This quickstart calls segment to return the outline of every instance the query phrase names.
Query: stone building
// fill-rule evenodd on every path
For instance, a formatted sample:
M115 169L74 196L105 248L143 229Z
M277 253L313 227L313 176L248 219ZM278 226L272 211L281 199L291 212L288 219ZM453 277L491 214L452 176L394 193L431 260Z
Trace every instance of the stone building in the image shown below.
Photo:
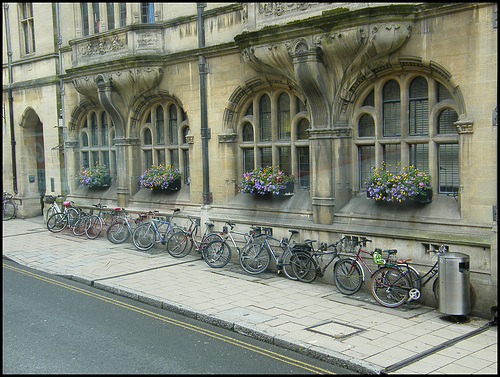
M372 239L371 247L396 248L401 257L410 257L422 271L433 263L426 251L443 243L470 256L470 276L478 297L473 313L486 315L497 302L497 3L43 3L4 3L3 54L3 190L14 192L20 216L29 217L42 213L42 194L66 194L80 206L98 203L123 206L134 212L156 209L168 214L173 207L221 226L230 219L244 229L253 224L272 226L276 238L287 236L289 227L301 230L297 242L307 238L330 243L345 235ZM394 172L411 164L430 175L433 192L431 203L377 203L362 190L374 167ZM285 197L261 197L239 191L244 172L271 164L296 177L293 194ZM152 164L171 164L182 173L181 189L176 192L157 192L139 186L140 175ZM75 178L79 169L97 164L109 166L112 178L111 187L99 191L79 185ZM427 289L422 298L428 305L437 305Z

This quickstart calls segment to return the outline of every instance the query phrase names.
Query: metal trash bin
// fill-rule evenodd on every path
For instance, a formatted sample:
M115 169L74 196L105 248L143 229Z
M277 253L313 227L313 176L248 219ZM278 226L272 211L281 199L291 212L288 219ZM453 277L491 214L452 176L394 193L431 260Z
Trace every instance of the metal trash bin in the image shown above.
M449 315L465 315L470 313L470 273L469 256L462 253L449 252L439 255L439 271L438 278L439 300L439 311Z

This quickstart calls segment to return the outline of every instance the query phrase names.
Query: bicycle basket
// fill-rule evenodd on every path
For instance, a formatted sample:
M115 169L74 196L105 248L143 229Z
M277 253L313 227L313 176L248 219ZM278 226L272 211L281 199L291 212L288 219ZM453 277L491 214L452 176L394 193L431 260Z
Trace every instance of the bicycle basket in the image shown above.
M338 251L342 254L353 254L357 253L357 247L358 243L356 239L352 238L344 238L341 243L337 246Z
M56 201L57 197L50 195L46 195L45 198L45 203L49 204L53 204Z

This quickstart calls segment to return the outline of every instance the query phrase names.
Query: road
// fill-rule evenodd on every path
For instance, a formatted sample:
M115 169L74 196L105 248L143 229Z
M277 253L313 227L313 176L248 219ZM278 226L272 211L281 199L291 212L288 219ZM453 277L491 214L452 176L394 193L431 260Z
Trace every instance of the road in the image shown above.
M247 373L256 374L353 373L327 363L314 359L220 328L173 313L62 278L24 267L4 259L3 266L3 374L25 374L29 373L52 374L72 373L91 374L147 374L151 373L180 374L236 374Z

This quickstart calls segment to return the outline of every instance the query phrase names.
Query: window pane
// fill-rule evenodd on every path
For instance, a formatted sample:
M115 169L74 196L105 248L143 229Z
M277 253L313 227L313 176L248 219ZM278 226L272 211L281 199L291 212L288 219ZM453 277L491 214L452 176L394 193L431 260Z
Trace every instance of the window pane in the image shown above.
M254 139L253 128L251 124L247 122L247 123L244 124L242 130L242 137L243 141L253 141Z
M152 145L152 136L151 132L147 127L144 132L144 145Z
M82 135L82 147L88 147L88 136L86 132L83 132Z
M187 136L189 133L189 127L184 127L182 131L182 135L183 141L182 139L183 144L186 144L187 142Z
M358 131L359 137L374 137L375 135L375 124L373 119L371 115L367 114L365 114L360 118L359 123L359 127Z
M268 95L263 95L259 102L259 112L260 134L260 139L263 141L272 140L271 117L271 105L270 100Z
M119 3L120 24L120 27L126 26L126 3Z
M401 160L401 148L400 144L388 144L383 146L384 159L385 165L385 170L392 173L396 173L399 171Z
M410 135L415 135L428 134L428 123L429 119L428 102L428 85L426 80L422 77L417 77L410 83L409 106L409 117Z
M157 144L162 145L166 144L165 143L164 136L164 116L163 107L159 105L156 109L156 122Z
M454 123L458 120L458 114L454 110L450 109L445 109L439 114L438 119L438 134L457 134L458 132L457 127Z
M270 147L268 148L262 148L260 149L261 159L261 167L272 166L272 148Z
M301 119L298 124L297 129L297 139L300 140L307 140L308 138L307 130L309 129L309 121L306 119Z
M94 33L99 33L100 27L100 20L99 7L99 3L92 3L92 7L94 26Z
M89 153L88 151L84 151L83 153L82 151L82 166L85 168L89 168Z
M412 165L419 170L425 172L429 175L429 169L428 148L428 144L411 144L410 147L410 165Z
M359 146L359 179L360 189L364 189L364 183L368 180L372 173L372 170L375 166L375 146Z
M254 150L253 148L249 149L245 148L244 150L243 148L243 168L244 172L249 172L253 170L254 168Z
M362 106L374 106L374 90L372 90L367 96L364 101Z
M97 151L92 151L92 166L98 165L99 163L99 152Z
M144 153L144 164L145 162L144 169L146 170L150 168L153 164L152 155L152 151L150 150L145 150Z
M110 164L109 159L109 151L102 151L102 165L106 166L109 169Z
M290 127L291 129L290 120L290 100L288 94L282 93L278 99L278 136L280 140L289 140L291 136Z
M178 149L173 149L175 150L170 150L170 163L173 167L175 169L179 169L179 154Z
M165 157L165 150L163 149L161 149L156 151L157 153L157 165L161 165L159 164L165 165L166 162Z
M104 111L101 115L101 142L103 146L107 146L108 144L108 122L107 115Z
M189 150L183 150L184 169L184 182L185 184L189 184L190 182L190 174L189 155Z
M437 86L438 96L438 102L442 101L446 99L453 99L453 98L451 94L445 86L440 83L439 82Z
M81 10L82 24L82 35L84 36L88 36L89 34L89 29L88 10L87 3L80 3Z
M91 138L92 146L98 146L98 132L97 117L95 113L92 113L91 118Z
M454 193L458 192L459 184L459 179L458 144L440 144L438 147L438 157L439 175L438 179L439 185L439 193Z
M384 118L383 132L384 136L401 136L401 120L400 97L400 91L399 84L395 80L391 80L384 85L383 94L383 120Z
M177 131L178 133L177 124L177 109L175 105L171 105L169 108L169 130L170 144L173 145L177 145L178 143L178 136Z
M115 28L114 9L114 3L106 3L107 11L107 29L110 30L114 29Z
M154 3L141 3L141 22L144 23L154 23Z
M279 155L279 169L283 171L286 174L290 175L292 174L291 161L291 148L289 147L280 147L279 149L278 147Z
M298 167L298 180L299 188L303 188L310 189L310 180L309 157L309 147L297 147Z

